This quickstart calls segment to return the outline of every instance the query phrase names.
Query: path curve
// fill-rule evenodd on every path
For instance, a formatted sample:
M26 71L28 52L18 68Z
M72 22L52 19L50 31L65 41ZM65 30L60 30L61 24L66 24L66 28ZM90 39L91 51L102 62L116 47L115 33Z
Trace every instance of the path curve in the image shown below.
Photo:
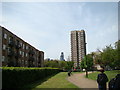
M84 88L82 90L86 88L90 88L88 89L92 88L96 88L97 90L98 87L97 82L93 80L85 78L84 75L85 77L85 73L80 73L78 74L74 74L67 78L67 80L74 84L80 88ZM91 73L90 71L89 73Z

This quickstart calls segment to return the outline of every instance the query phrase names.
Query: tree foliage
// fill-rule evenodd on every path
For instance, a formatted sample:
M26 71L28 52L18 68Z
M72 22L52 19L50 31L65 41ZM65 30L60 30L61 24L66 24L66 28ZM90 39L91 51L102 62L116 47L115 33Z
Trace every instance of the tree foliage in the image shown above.
M110 45L109 45L104 48L103 49L102 51L98 50L96 51L98 52L93 52L90 54L86 55L85 59L84 57L83 60L81 61L81 65L80 65L82 69L85 68L92 69L93 64L96 65L94 64L99 64L101 66L107 67L111 67L113 69L120 69L120 40L114 43L116 44L114 46Z
M74 64L72 61L67 61L53 60L45 60L44 62L44 66L47 67L58 68L62 70L68 70L72 69L72 68Z
M114 46L108 45L110 46L106 46L100 54L94 54L95 58L95 64L100 64L102 66L106 66L104 67L109 66L114 69L115 69L119 68L120 70L120 40L116 42Z
M92 70L93 64L93 59L92 54L89 54L85 56L81 62L81 68L83 69L87 68L88 70Z

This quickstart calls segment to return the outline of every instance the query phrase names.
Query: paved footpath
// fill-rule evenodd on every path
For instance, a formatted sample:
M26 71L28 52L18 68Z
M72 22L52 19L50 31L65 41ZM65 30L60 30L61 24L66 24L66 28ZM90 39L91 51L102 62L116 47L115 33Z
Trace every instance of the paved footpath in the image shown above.
M85 73L80 73L78 74L74 74L67 78L68 80L69 81L79 87L83 90L83 89L88 88L90 89L91 87L91 89L96 88L97 90L98 87L97 82L93 80L85 78Z

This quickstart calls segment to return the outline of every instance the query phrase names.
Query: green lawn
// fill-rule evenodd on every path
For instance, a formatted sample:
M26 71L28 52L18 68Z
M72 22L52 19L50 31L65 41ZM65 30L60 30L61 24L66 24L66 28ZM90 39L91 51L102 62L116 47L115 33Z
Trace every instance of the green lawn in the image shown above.
M117 75L115 74L120 74L120 70L114 70L112 71L105 71L105 73L108 77L109 81ZM92 72L94 73L90 73L88 77L90 79L96 80L97 79L97 75L101 72Z
M75 89L80 88L76 86L67 80L67 76L68 78L67 73L68 72L61 72L53 76L48 77L45 79L41 81L42 80L33 83L33 84L28 85L22 88L28 88L30 90L35 90L39 88L77 88ZM79 73L81 72L72 72L72 74Z
M67 80L67 76L68 78L67 73L68 72L61 72L52 77L48 79L48 80L37 86L33 89L32 90L39 88L79 88L68 81Z

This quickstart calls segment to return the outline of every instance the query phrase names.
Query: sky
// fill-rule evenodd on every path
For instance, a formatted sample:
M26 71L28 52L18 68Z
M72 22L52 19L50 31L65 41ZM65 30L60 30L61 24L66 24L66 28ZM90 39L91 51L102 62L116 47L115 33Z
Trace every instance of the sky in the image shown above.
M98 49L102 50L107 45L114 44L118 39L118 3L116 2L2 2L0 4L2 7L2 14L0 14L0 25L6 28L36 48L42 51L44 51L45 57L46 58L56 59L60 59L60 56L61 52L64 52L65 58L66 60L70 54L71 50L70 43L70 32L74 30L80 30L84 29L86 34L86 39L87 45L86 50L87 48L87 53L90 53L97 50Z

